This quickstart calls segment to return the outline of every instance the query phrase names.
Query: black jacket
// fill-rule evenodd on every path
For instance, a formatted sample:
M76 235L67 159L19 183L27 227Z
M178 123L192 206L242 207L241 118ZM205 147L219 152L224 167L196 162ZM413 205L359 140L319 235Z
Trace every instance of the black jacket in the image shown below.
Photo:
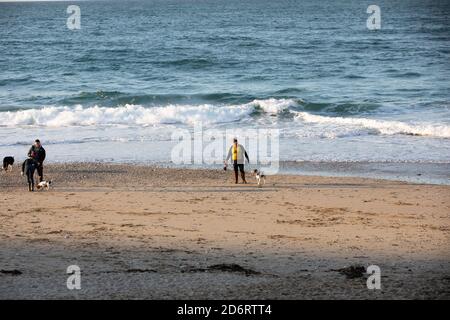
M35 168L36 170L37 165L36 161L34 159L28 158L30 159L26 159L22 164L22 174L27 174L28 176L29 170L33 175Z
M31 157L41 165L44 162L46 155L45 149L41 146L40 148L35 147L37 146L32 145L28 153L28 156Z

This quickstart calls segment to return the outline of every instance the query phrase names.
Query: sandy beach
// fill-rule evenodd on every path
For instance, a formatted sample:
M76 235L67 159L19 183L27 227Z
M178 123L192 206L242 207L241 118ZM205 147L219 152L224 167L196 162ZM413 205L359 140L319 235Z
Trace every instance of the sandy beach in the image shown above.
M12 172L0 173L0 299L220 299L450 299L450 186L412 184L385 180L283 175L269 177L264 188L257 188L254 178L248 178L250 184L234 185L231 171L174 169L146 166L82 163L67 165L54 164L46 166L46 177L54 180L51 191L29 193L17 166ZM344 274L347 267L377 265L381 270L381 290L369 290L366 285L367 274ZM68 290L66 269L70 264L81 267L81 290Z

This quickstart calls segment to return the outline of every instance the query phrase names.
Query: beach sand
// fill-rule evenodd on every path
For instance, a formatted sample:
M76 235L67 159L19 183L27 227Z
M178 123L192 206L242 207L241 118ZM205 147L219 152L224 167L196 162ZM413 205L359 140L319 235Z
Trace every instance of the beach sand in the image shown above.
M10 172L0 174L0 299L108 299L340 299L450 299L450 186L424 185L382 180L285 175L269 176L264 188L257 188L254 178L248 177L249 185L233 184L231 171L174 169L145 166L84 163L65 165L46 165L46 176L54 181L51 191L29 193L17 166ZM378 265L381 271L381 290L369 290L366 284L367 274L347 275L337 270L351 266ZM66 267L77 264L81 269L81 290L68 290Z

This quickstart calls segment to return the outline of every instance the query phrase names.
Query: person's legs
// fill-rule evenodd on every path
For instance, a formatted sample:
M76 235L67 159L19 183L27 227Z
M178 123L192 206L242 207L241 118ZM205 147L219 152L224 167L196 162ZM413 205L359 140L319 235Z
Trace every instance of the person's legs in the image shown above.
M38 174L39 178L39 182L42 182L43 180L43 166L42 164L38 166L37 169Z
M30 168L27 168L27 172L26 172L28 184L28 187L29 191L34 191L34 170Z
M239 171L240 169L241 176L243 183L245 183L246 185L247 182L245 178L244 164L240 164L239 167Z
M235 161L234 160L233 165L235 176L235 182L237 185L238 181L238 168L239 164L238 166L237 161Z

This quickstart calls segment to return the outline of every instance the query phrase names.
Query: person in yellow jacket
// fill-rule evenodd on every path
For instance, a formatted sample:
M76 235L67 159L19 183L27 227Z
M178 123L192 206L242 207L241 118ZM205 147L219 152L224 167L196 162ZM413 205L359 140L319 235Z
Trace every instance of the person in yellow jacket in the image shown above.
M237 185L238 181L238 170L240 171L242 180L245 185L247 182L245 178L244 163L245 162L244 155L247 160L248 164L249 162L249 158L247 153L244 147L240 144L238 144L238 142L237 138L233 138L233 144L230 148L227 157L225 161L225 166L227 166L227 162L230 158L232 160L235 176L235 182Z

